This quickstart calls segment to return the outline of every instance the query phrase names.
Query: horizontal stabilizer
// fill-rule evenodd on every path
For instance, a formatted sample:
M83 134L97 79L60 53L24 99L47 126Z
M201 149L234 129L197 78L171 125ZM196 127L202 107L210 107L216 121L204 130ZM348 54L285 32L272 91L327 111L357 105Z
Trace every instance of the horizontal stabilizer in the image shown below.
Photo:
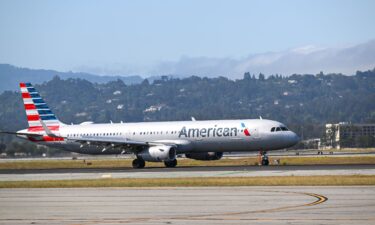
M31 133L15 132L0 131L0 133L6 134L19 135L24 135L30 137L43 137L43 135L39 134Z

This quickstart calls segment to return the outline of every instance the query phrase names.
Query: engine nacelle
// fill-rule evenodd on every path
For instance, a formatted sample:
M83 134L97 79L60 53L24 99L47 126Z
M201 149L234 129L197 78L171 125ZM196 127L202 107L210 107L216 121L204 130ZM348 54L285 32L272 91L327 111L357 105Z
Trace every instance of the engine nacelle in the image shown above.
M187 153L184 155L188 158L189 158L197 160L209 161L210 160L218 160L222 158L223 154L223 152L204 152L200 153Z
M145 149L138 153L137 156L141 158L146 161L156 162L167 161L171 161L175 159L176 157L176 148L173 146L160 145L156 146L152 146Z

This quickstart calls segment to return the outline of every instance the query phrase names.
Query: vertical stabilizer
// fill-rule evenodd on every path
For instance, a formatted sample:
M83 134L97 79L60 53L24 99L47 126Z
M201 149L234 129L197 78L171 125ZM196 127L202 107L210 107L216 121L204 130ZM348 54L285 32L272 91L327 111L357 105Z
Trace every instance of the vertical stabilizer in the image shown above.
M51 130L57 130L62 124L57 118L47 105L33 86L29 83L20 83L21 92L23 100L29 127L29 130L43 130L43 127L41 121Z

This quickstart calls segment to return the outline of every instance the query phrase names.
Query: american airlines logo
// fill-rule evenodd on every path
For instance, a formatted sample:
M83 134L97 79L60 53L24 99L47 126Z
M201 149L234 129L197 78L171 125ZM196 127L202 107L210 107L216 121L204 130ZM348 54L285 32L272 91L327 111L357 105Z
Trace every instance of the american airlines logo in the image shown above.
M244 128L244 133L246 136L250 136L250 134L247 128L244 123L241 123L241 127Z
M196 128L190 128L188 129L184 126L181 130L179 134L179 138L182 137L212 137L233 136L237 136L237 129L236 127L228 128L229 127L219 128L216 127L212 128L200 128L202 129Z
M193 137L222 137L233 136L237 136L239 130L235 127L230 127L232 128L226 127L216 127L216 126L212 128L186 128L185 126L180 130L178 138L184 137L188 138ZM243 131L246 136L250 136L250 134L247 128L244 123L241 123L241 127L245 129Z

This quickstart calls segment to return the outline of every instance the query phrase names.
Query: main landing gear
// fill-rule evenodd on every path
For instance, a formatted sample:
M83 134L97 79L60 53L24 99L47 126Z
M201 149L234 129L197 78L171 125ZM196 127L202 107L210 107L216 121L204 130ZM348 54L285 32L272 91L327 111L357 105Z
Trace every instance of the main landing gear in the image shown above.
M144 160L140 158L137 158L132 161L132 167L135 169L140 169L145 167L145 160ZM176 167L177 163L177 161L175 158L174 160L168 161L164 161L165 166L168 168L172 168Z
M138 159L134 159L132 163L133 168L137 169L144 168L145 166L145 161L143 159L137 158Z
M260 151L259 156L259 160L261 165L264 166L268 166L269 164L269 159L267 154L268 153L264 151Z
M176 167L177 163L177 160L175 159L171 161L164 161L165 166L169 168L173 168Z

